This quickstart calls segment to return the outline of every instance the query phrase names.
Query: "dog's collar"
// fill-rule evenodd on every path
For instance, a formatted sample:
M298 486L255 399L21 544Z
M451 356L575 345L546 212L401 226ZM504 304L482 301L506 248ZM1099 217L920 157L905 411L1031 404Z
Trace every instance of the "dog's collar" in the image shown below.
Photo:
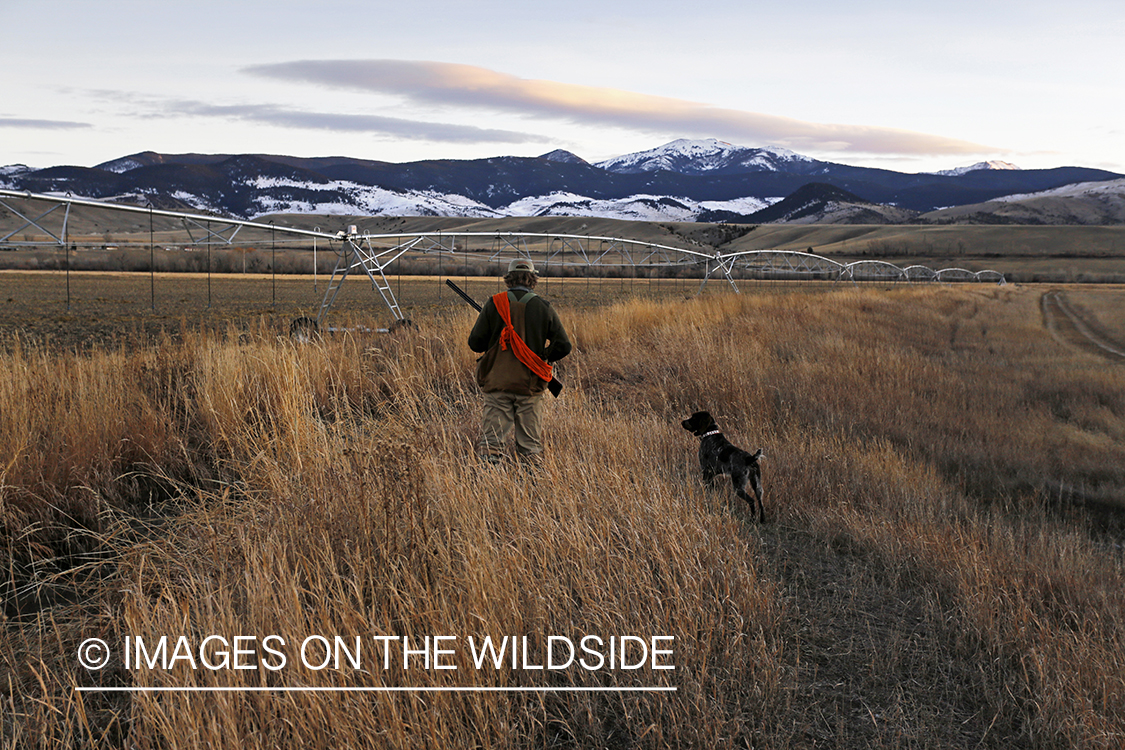
M701 438L705 438L710 436L717 435L721 434L721 431L717 429L711 431L700 436Z

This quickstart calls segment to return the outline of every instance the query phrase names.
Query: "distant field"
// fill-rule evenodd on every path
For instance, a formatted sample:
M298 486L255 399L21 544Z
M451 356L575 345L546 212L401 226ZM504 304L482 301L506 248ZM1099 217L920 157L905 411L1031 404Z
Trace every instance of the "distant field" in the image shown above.
M933 226L763 225L731 244L731 250L777 249L806 250L837 259L876 258L904 266L916 263L934 268L961 267L971 270L993 269L1018 281L1125 281L1125 227L1047 226L983 226L969 225Z
M334 232L354 223L361 233L462 232L502 233L507 232L552 233L592 237L619 237L703 252L776 249L808 251L843 261L876 258L904 266L919 264L933 268L958 267L974 270L994 269L1017 281L1073 282L1078 281L1125 282L1125 226L927 225L728 225L675 222L644 222L578 217L541 217L480 220L430 217L358 217L286 214L255 219L278 226ZM213 272L266 271L276 258L278 272L312 273L312 244L308 239L290 240L283 234L255 228L238 232L233 250L215 247L210 262L198 243L205 234L197 227L190 234L170 219L154 219L151 229L143 216L80 209L71 217L69 238L80 249L70 258L71 268L149 270L149 240L161 251L155 253L156 271L205 271L209 261ZM64 267L65 260L56 248L0 251L0 268L40 269ZM319 270L329 272L335 259L326 241L319 242ZM25 231L14 238L18 241L47 241L48 237ZM0 217L0 233L16 229L13 216ZM478 250L492 248L488 239L476 240ZM223 223L216 219L211 227L218 231ZM181 253L181 248L196 248L196 253Z
M181 330L268 329L284 335L295 318L317 315L329 282L329 276L249 274L135 273L0 271L0 345L18 335L28 341L45 342L57 347L85 346L129 339L150 340L162 332L177 336ZM699 279L543 278L538 291L559 307L590 308L638 297L687 300L701 292ZM414 319L464 307L464 302L446 287L444 279L451 279L481 302L502 288L499 277L461 276L401 276L392 274L388 276L404 317ZM1065 289L1072 311L1106 340L1125 347L1125 294L1119 285L1055 285L1049 288ZM349 276L324 322L328 327L386 328L395 320L366 277ZM738 280L739 289L748 293L817 294L841 286L835 282L770 282ZM722 294L732 289L725 279L711 279L703 289L702 295ZM860 286L890 287L894 284L864 284ZM1060 313L1059 326L1070 325Z
M148 338L163 331L175 334L182 328L195 329L255 328L263 325L284 334L294 317L317 316L330 278L310 276L254 274L171 274L76 272L50 272L0 271L0 342L17 333L28 339L66 347L133 337ZM598 279L547 279L541 281L539 291L555 304L576 307L598 306L636 296L683 298L697 294L700 280ZM502 288L501 279L462 276L420 277L390 275L390 281L404 316L410 318L466 306L443 282L450 278L481 302ZM383 300L365 276L353 275L346 280L325 322L329 326L349 325L377 328L389 326L394 320ZM726 281L709 281L706 295L730 288Z

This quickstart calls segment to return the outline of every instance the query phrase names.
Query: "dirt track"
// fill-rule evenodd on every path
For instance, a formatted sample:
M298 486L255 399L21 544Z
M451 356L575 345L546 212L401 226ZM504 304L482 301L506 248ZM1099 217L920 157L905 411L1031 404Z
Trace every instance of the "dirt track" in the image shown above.
M1118 361L1125 361L1125 348L1097 331L1102 327L1091 313L1073 304L1066 293L1061 290L1050 290L1041 295L1041 307L1046 327L1059 341L1106 357Z

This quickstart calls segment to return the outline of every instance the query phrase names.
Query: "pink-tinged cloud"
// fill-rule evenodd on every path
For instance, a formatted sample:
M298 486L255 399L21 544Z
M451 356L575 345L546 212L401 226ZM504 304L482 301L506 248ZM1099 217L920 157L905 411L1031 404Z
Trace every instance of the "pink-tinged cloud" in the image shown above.
M885 127L814 123L778 116L717 107L701 103L613 89L540 80L530 80L474 66L424 61L380 60L307 60L247 67L247 72L272 78L402 96L413 102L481 108L586 124L605 125L678 136L716 137L749 145L778 145L797 150L907 155L973 154L997 152L996 148L952 138Z

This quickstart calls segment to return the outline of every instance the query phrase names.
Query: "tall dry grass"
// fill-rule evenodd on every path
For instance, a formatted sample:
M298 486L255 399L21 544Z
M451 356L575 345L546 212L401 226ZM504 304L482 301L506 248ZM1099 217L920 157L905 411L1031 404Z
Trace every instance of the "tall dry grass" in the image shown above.
M539 475L481 466L472 455L478 419L466 314L426 321L410 335L364 339L346 336L304 347L271 337L192 336L151 349L77 357L23 349L6 358L0 396L7 595L55 591L4 624L4 740L10 747L401 746L1117 747L1125 738L1125 585L1119 503L1125 492L1125 381L1121 368L1064 348L1044 333L1031 289L931 288L724 296L674 303L638 301L564 315L578 348L560 373L569 388L549 409L549 452ZM190 670L82 670L74 657L82 639L275 633L292 643L309 634L502 636L675 635L675 671L475 671L458 650L458 670ZM708 493L698 486L695 442L677 422L697 408L709 408L736 444L763 448L769 524L754 527L728 492ZM77 693L74 686L464 686L676 686L675 693Z

